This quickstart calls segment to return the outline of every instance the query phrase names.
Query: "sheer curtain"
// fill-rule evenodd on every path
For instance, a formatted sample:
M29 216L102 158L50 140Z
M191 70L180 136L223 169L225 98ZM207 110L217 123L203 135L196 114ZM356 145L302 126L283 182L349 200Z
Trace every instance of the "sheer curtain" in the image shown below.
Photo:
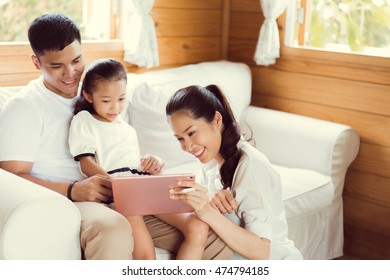
M125 17L126 23L124 26L124 61L134 64L140 67L150 68L159 65L157 38L156 36L153 19L150 14L155 0L124 0Z
M265 20L261 27L259 34L259 38L257 44L254 59L257 65L262 65L267 66L275 63L277 58L279 58L280 50L279 33L277 24L276 19L282 14L286 7L289 0L260 0L261 6Z

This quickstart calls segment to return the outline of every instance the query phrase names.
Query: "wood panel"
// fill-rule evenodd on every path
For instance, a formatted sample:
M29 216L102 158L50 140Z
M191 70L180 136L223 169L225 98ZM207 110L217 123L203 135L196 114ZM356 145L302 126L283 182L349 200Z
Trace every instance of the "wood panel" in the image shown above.
M390 208L388 207L379 206L378 204L365 201L353 198L348 196L344 196L343 200L344 206L344 223L347 224L352 225L361 229L382 234L383 235L390 236L390 225L389 221L390 213Z
M320 104L347 109L390 116L390 86L386 85L352 81L327 77L274 70L269 68L257 67L252 69L253 76L257 77L253 81L253 87L256 92L265 95Z
M373 174L381 176L388 178L388 184L390 187L389 169L390 171L390 147L383 146L372 144L362 142L360 146L359 155L351 165L351 168Z
M353 256L362 259L370 259L377 260L390 259L390 239L388 236L370 231L363 230L353 225L345 224L344 227L344 251Z
M176 37L172 38L168 37L169 38L159 38L158 40L160 61L161 65L181 64L181 65L199 62L204 61L210 61L219 60L221 56L221 42L220 37L210 37L186 38Z
M31 80L40 76L41 72L36 69L32 63L30 57L32 51L30 47L27 43L19 44L8 45L4 44L0 45L0 86L9 86L24 85ZM119 41L103 42L95 43L97 42L82 42L82 46L85 60L87 65L98 58L109 57L117 59L121 61L123 60L123 42Z
M344 195L349 197L366 201L380 206L387 207L390 205L390 189L388 183L389 179L386 177L350 169L347 174L345 184L344 191Z
M222 4L223 0L199 0L193 1L173 0L155 0L155 2L153 6L153 13L155 9L161 8L172 9L189 9L193 10L200 9L214 9L219 10L222 8Z
M314 104L310 102L305 102L288 99L269 96L257 93L252 96L252 105L303 115L319 119L345 124L354 128L358 133L362 142L383 146L384 145L390 147L390 133L382 133L390 128L390 118L383 116L369 113L338 108L321 104Z
M258 38L260 29L265 17L258 13L248 12L231 12L231 18L230 37L235 40L238 39L252 40L256 42Z
M260 1L258 0L232 0L232 12L237 11L245 11L249 12L262 13L262 11L260 5Z
M380 57L374 57L352 54L345 54L323 51L317 51L305 49L299 49L286 47L282 47L281 51L283 54L276 65L272 67L273 69L299 73L304 73L313 75L317 75L355 81L373 83L377 84L390 85L390 58Z
M221 36L222 25L222 12L219 10L179 10L153 9L153 15L157 37L188 37L211 36Z

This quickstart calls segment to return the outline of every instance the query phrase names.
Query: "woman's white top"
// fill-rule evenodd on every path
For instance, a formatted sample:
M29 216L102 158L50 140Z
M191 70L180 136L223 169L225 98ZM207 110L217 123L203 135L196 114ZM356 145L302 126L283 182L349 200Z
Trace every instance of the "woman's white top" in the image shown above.
M119 122L106 122L98 120L91 115L88 111L82 111L73 117L70 127L69 136L69 143L71 154L76 160L81 157L89 155L94 156L96 163L108 172L117 169L127 167L134 169L140 169L140 154L137 136L135 129L127 123L120 119Z
M241 150L241 156L234 175L231 191L238 203L238 208L234 213L224 215L231 221L236 224L261 237L269 239L271 243L270 255L270 259L302 259L302 256L292 241L288 239L288 230L282 198L282 188L279 175L272 167L267 158L258 150L246 141L239 141L238 146ZM203 165L203 175L201 179L202 183L208 186L209 191L212 195L223 187L220 181L219 167L215 160ZM236 253L235 259L244 259Z

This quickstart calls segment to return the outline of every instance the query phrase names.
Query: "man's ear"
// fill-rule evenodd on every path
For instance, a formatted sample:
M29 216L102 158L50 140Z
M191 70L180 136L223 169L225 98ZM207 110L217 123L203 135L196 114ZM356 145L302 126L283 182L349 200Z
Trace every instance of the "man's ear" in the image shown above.
M92 95L87 92L84 90L83 89L82 93L85 99L90 103L92 103Z
M31 59L34 65L37 70L40 70L40 64L39 60L37 56L33 54L31 54Z

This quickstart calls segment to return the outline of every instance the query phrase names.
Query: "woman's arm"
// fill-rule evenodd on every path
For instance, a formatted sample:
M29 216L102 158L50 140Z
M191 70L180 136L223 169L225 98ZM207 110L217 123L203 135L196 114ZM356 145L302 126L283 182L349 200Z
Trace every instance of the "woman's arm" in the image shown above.
M248 259L269 259L270 255L270 240L260 237L244 228L240 227L229 220L218 212L213 209L207 209L209 210L200 213L196 213L198 217L209 225L214 231L231 249L244 257Z
M188 181L180 181L179 186L196 188L196 191L188 193L182 194L180 187L171 191L171 199L182 200L188 203L194 208L194 212L197 217L208 224L223 241L234 251L248 259L269 259L270 251L270 242L267 238L262 238L232 222L210 206L207 191L207 189L194 182Z

